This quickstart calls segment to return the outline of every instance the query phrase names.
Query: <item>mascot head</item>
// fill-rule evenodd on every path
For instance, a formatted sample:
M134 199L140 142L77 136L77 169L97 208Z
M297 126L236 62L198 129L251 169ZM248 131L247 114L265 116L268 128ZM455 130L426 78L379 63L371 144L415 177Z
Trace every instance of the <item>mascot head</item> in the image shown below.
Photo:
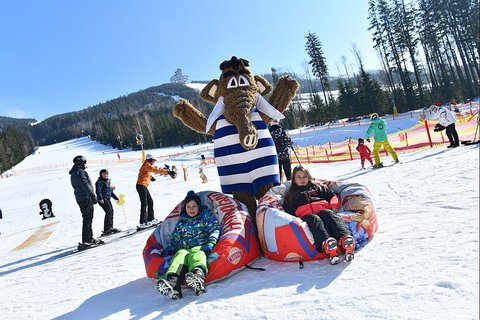
M257 130L251 121L251 111L256 107L259 111L272 118L283 118L284 116L273 107L262 97L271 91L272 87L268 81L262 77L257 75L253 75L249 69L249 63L247 60L233 56L230 60L226 60L220 64L221 73L220 78L210 81L202 91L201 96L204 100L216 104L207 121L207 133L219 116L223 114L226 120L237 127L240 139L240 144L246 149L254 149L258 142Z

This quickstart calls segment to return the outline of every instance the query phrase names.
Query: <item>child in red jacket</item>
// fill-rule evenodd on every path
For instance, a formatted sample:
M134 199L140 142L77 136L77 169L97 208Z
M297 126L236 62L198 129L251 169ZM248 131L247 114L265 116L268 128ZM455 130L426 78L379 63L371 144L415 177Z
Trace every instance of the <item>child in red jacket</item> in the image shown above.
M358 145L356 148L356 150L360 153L361 165L363 170L364 168L365 159L367 159L371 164L373 167L373 162L370 156L371 152L371 151L368 146L364 144L364 139L360 138L358 140Z

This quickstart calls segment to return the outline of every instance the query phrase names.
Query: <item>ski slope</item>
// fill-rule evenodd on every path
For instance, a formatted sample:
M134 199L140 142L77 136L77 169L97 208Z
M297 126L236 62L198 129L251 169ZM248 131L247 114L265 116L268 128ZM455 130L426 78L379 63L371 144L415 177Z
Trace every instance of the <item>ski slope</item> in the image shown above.
M267 271L245 270L226 279L207 286L207 292L199 298L186 289L182 299L173 302L155 290L155 282L145 276L142 251L150 231L68 257L61 257L62 253L72 249L81 239L81 214L75 201L68 173L70 167L61 167L0 178L0 206L4 212L0 224L0 289L1 319L322 319L479 319L479 149L477 144L448 150L444 147L400 155L401 164L377 170L360 170L360 160L339 163L306 165L316 178L354 181L368 186L375 198L379 229L372 241L357 253L353 262L332 266L326 261L306 262L303 270L295 263L281 263L260 258L253 265ZM124 209L114 204L115 213L114 226L123 230L138 224L140 203L135 188L135 184L140 163L140 152L120 151L121 159L138 157L138 161L124 162L115 161L118 151L99 144L85 137L40 148L15 168L32 168L70 162L75 155L82 154L90 160L104 160L105 164L87 164L87 171L94 183L100 169L107 168L117 193L126 194ZM156 218L163 219L190 189L221 191L215 166L207 165L204 170L210 182L202 185L198 172L200 152L191 155L159 160L156 165L176 165L179 170L178 179L158 175L149 188L155 203ZM38 204L44 197L52 200L55 219L41 220ZM292 139L312 144L321 139L336 139L331 130L316 130L309 143L300 133ZM53 230L49 236L16 251L38 228ZM104 211L97 204L93 224L94 235L99 236L103 226ZM194 151L200 146L186 146L183 150L179 148L148 150L155 155L173 154L190 149ZM353 138L363 136L365 128L359 127L351 133ZM188 170L188 180L183 182L182 163ZM384 163L391 163L391 158L382 156Z

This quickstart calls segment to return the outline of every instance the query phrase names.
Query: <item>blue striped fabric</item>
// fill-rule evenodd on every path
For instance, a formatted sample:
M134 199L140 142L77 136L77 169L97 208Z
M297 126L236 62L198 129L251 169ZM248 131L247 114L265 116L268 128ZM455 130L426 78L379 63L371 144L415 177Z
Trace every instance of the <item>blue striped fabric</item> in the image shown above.
M224 193L230 194L234 192L247 192L253 195L257 193L258 189L267 184L280 182L278 167L278 160L275 145L266 124L261 117L257 110L253 109L251 117L252 122L257 130L259 140L255 149L250 150L246 150L239 144L239 135L235 126L226 121L223 115L218 118L214 138L214 154L223 194Z

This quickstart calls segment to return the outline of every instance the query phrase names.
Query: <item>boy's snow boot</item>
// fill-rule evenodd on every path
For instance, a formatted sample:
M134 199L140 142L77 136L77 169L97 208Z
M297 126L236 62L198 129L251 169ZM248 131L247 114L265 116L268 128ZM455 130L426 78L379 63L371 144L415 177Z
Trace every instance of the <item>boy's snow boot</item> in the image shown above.
M340 240L340 245L343 250L345 254L345 256L344 260L347 262L353 261L354 257L355 243L355 239L350 235L344 235Z
M205 293L205 274L204 272L201 268L197 267L190 272L189 272L185 275L185 279L188 286L192 288L197 296L202 294Z
M169 297L174 300L182 298L181 285L181 284L178 280L178 276L176 275L170 275L165 279L160 279L157 284L157 289L160 293Z
M334 238L330 237L323 242L322 246L324 254L326 254L329 258L332 265L338 264L339 260L339 259L337 251L338 247L337 246L337 242Z

